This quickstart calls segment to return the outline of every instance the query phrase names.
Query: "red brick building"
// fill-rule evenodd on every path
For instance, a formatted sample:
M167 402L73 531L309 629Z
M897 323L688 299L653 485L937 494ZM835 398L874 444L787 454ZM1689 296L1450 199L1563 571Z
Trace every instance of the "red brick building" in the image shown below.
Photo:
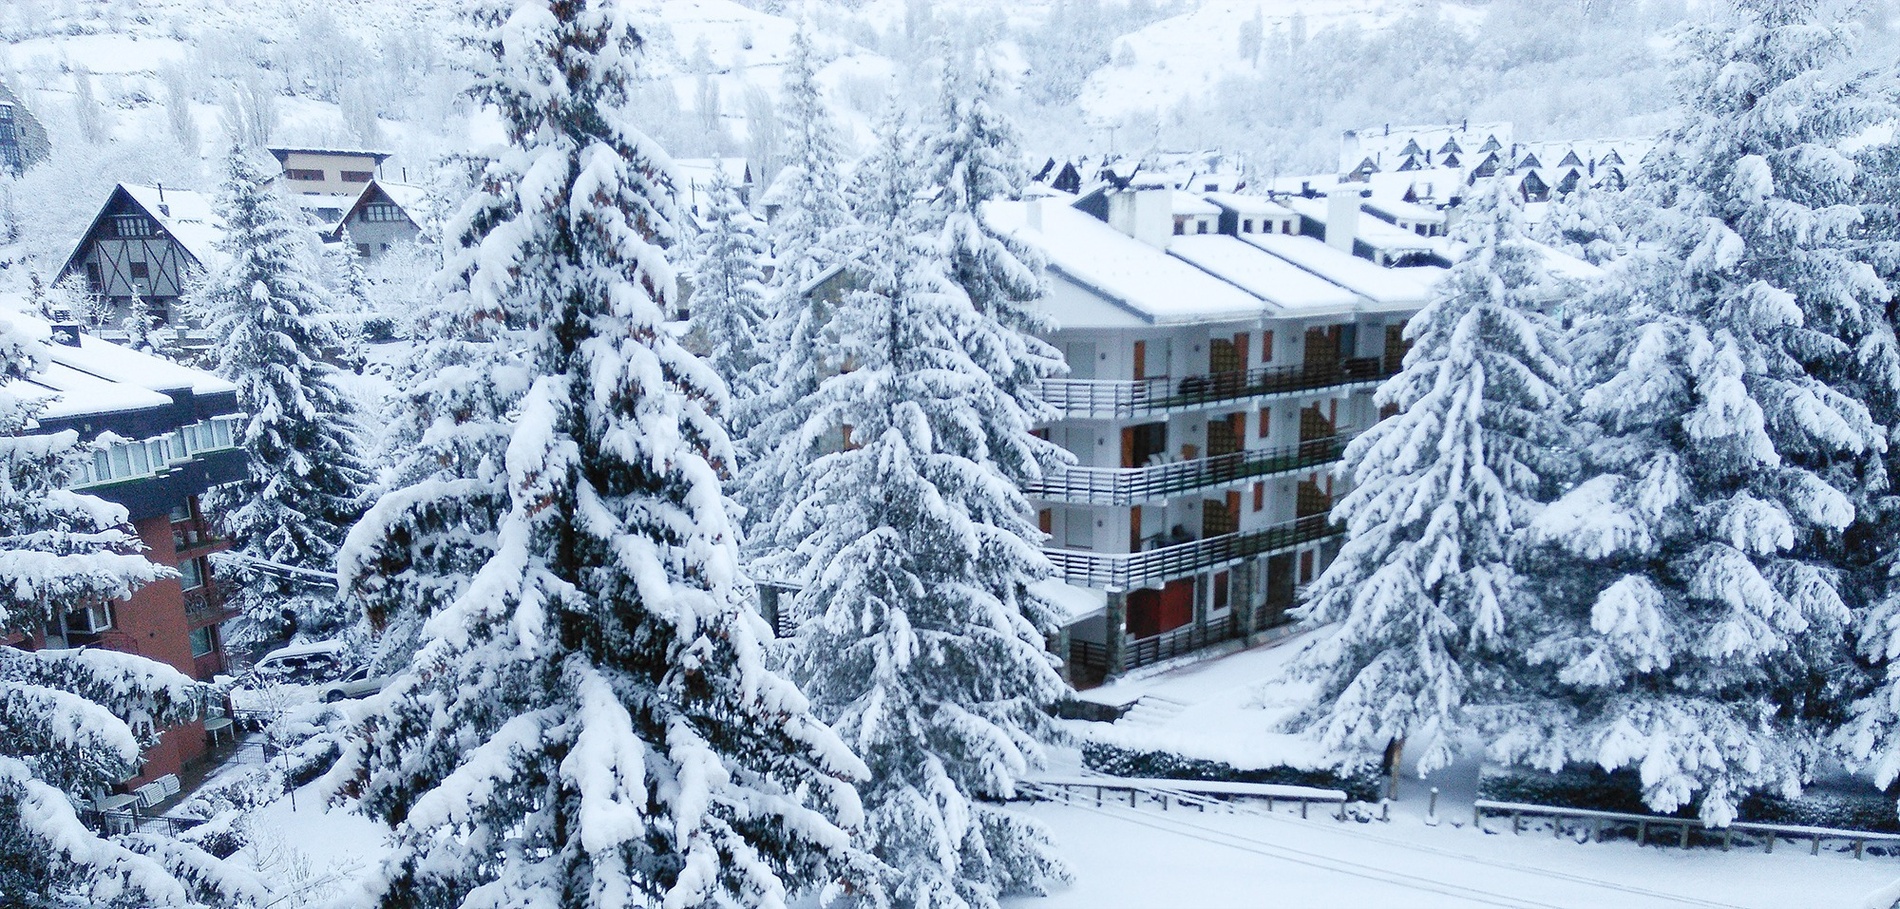
M234 442L239 418L235 386L211 374L26 317L8 314L8 319L30 331L40 327L51 332L51 364L22 390L43 402L35 432L76 431L82 440L103 442L74 484L76 489L125 506L151 560L177 569L181 577L149 584L127 599L60 617L37 636L0 641L25 648L97 647L136 653L168 664L203 681L225 669L221 624L227 617L207 556L229 545L218 539L200 510L199 498L209 487L242 477L246 461ZM194 723L164 731L160 743L149 751L137 782L176 771L206 751L202 725Z

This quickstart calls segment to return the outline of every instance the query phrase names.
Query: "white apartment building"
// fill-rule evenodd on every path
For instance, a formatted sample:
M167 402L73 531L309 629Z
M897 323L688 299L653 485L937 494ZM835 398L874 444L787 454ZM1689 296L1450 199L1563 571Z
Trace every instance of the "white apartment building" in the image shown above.
M1061 578L1040 590L1063 607L1068 618L1054 645L1077 685L1224 642L1244 640L1276 625L1336 550L1339 532L1327 516L1340 485L1331 472L1349 438L1380 416L1370 393L1400 366L1404 321L1425 304L1442 266L1382 267L1362 255L1360 188L1341 188L1318 238L1300 212L1268 198L1179 191L1161 179L1145 186L1137 180L1123 188L1105 187L1079 196L991 204L985 211L993 226L1041 250L1048 262L1050 336L1069 361L1071 376L1047 383L1044 394L1063 416L1041 431L1076 455L1078 465L1029 488Z

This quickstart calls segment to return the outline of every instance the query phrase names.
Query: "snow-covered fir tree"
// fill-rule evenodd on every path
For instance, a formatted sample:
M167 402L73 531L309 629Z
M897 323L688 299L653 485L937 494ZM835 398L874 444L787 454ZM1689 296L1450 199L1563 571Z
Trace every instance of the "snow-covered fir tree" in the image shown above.
M126 315L121 324L121 328L126 336L126 344L133 349L146 352L155 352L157 345L155 335L157 328L157 322L143 296L134 293L128 306Z
M1025 586L1051 574L1027 500L991 456L994 440L1027 437L1030 421L965 346L964 338L998 331L959 288L916 199L920 189L910 136L892 123L853 181L868 240L861 262L865 280L840 303L839 333L854 370L825 378L813 399L806 441L849 431L849 446L818 457L799 478L780 542L808 559L794 611L811 616L795 645L795 677L872 771L862 790L867 818L862 841L888 866L879 896L900 907L994 907L1005 893L1033 893L1067 873L1042 828L991 803L1012 795L1021 776L1041 764L1048 706L1066 690L1041 642L1052 626L1046 605L1025 594Z
M452 259L471 298L465 312L503 312L523 330L529 374L505 450L508 509L494 537L494 552L462 593L429 620L411 671L392 683L360 757L368 809L396 825L394 851L367 883L363 901L381 906L783 906L791 892L832 880L851 854L847 830L862 820L852 784L866 769L816 717L795 687L768 669L759 636L769 633L740 599L735 537L719 484L731 447L714 415L723 398L718 378L665 329L675 274L666 257L676 217L667 158L622 114L640 59L641 38L616 0L529 0L479 6L472 14L472 43L482 59L473 94L498 110L508 137L468 205Z
M1617 248L1624 243L1624 233L1613 214L1616 207L1615 196L1600 190L1581 188L1549 204L1546 216L1533 227L1533 236L1556 249L1591 263L1601 265L1617 257Z
M693 290L690 302L692 328L706 352L705 357L727 385L734 399L750 397L749 383L761 377L755 373L765 363L760 336L767 317L767 296L763 266L768 254L760 223L747 211L731 179L723 168L717 170L708 191L706 226L696 239L696 253L690 269Z
M1682 34L1685 123L1665 135L1632 186L1635 251L1578 326L1572 352L1582 371L1579 414L1596 435L1583 450L1584 480L1545 511L1532 531L1549 563L1539 571L1550 594L1525 652L1540 673L1525 680L1536 687L1492 751L1500 759L1547 768L1573 763L1639 770L1645 801L1660 812L1696 802L1705 821L1728 823L1749 791L1795 792L1812 773L1857 673L1845 644L1850 612L1839 588L1840 535L1855 521L1857 506L1884 487L1883 435L1864 405L1887 366L1860 361L1886 293L1874 274L1840 250L1858 219L1846 193L1853 166L1832 147L1853 120L1850 98L1821 72L1847 34L1819 17L1819 4L1744 0L1737 22L1698 27Z
M368 476L362 462L356 402L336 381L335 370L321 359L324 349L338 346L321 288L313 276L314 241L274 186L274 173L242 151L232 151L219 201L227 230L219 245L228 258L210 277L196 297L217 339L215 371L238 385L238 400L247 417L238 439L250 463L247 479L215 489L206 502L243 555L306 572L333 573L336 549L363 509ZM342 627L349 619L331 589L270 574L251 571L234 599L250 621L249 634L267 636L283 633L293 621L301 632L319 636Z
M950 275L983 317L963 342L971 357L993 377L996 389L1010 396L1032 423L1048 422L1058 415L1041 397L1041 381L1067 372L1059 351L1034 333L1049 330L1048 320L1032 304L1043 296L1042 257L1032 246L996 231L982 216L985 203L1019 198L1027 181L1015 126L996 106L994 72L986 61L978 61L968 75L954 65L947 66L941 83L939 120L928 138L925 163L930 185L942 188L930 210L929 228L937 232L938 253L948 264ZM993 439L990 455L1006 475L1020 483L1037 478L1066 459L1061 448L1046 440L1026 436Z
M204 698L198 684L169 666L135 655L93 649L27 651L0 645L0 906L147 906L262 905L268 893L260 883L192 847L156 833L136 833L104 838L81 824L72 800L89 797L136 773L159 728L196 718ZM38 405L0 387L0 577L0 635L36 635L68 613L126 597L140 587L173 574L139 554L143 547L123 507L66 489L87 453L72 431L26 435ZM0 386L29 379L46 365L45 349L9 322L0 319Z
M751 549L771 537L759 531L761 523L780 510L783 495L821 449L797 440L796 430L809 422L810 414L802 409L824 377L840 367L829 329L830 312L820 295L804 291L829 269L846 266L854 250L855 221L842 193L842 139L818 85L810 38L801 30L795 36L781 103L788 161L768 190L768 201L780 206L770 234L776 260L760 375L741 386L733 407L732 427L740 442L740 473L735 495L746 511L745 524Z
M520 350L518 314L501 307L493 297L472 293L469 283L479 264L479 239L491 223L495 196L473 196L451 227L468 241L449 250L451 258L429 286L440 302L423 318L414 351L402 365L400 391L389 404L389 423L383 435L388 465L377 483L384 491L351 530L338 556L339 584L376 633L375 661L384 668L400 668L414 652L424 621L458 598L495 550L497 529L510 504L505 464L513 413L528 385L528 368Z
M1320 682L1303 726L1331 750L1350 755L1375 754L1395 740L1418 743L1416 765L1421 774L1449 763L1460 734L1473 726L1472 708L1488 701L1509 630L1538 605L1514 559L1514 541L1560 477L1566 371L1559 337L1545 308L1554 289L1509 189L1497 180L1471 192L1456 236L1466 247L1427 305L1407 323L1406 334L1413 344L1399 373L1380 387L1374 400L1400 409L1349 443L1340 470L1356 484L1333 509L1348 534L1342 550L1312 586L1301 616L1310 624L1339 623L1339 627L1300 655L1293 671Z

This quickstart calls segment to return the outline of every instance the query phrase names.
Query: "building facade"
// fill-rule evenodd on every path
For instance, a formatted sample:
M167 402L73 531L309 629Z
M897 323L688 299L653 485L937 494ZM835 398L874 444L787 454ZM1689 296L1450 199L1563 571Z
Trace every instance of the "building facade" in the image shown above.
M134 297L143 298L153 317L168 325L180 297L219 255L215 247L223 229L207 195L191 191L130 184L117 185L54 278L56 282L72 275L82 275L88 291L109 301L116 316L122 316Z
M29 648L97 647L142 655L167 664L193 678L207 680L227 669L221 625L229 617L208 556L229 546L217 536L200 505L200 497L213 486L242 478L246 462L236 443L239 415L235 386L212 375L84 335L71 326L54 327L10 312L4 318L50 332L51 364L22 391L43 403L35 432L76 431L83 442L105 439L76 478L73 488L124 506L151 560L178 570L180 577L151 583L127 598L63 616L32 638L15 637L0 643ZM164 730L132 785L178 770L203 755L207 746L201 722Z
M415 243L420 239L425 218L426 194L422 187L373 180L362 191L324 239L328 242L341 242L346 234L361 258L374 260L403 244Z
M289 193L304 194L357 196L377 175L378 168L391 155L385 152L361 150L272 147L268 150L283 168L284 185Z

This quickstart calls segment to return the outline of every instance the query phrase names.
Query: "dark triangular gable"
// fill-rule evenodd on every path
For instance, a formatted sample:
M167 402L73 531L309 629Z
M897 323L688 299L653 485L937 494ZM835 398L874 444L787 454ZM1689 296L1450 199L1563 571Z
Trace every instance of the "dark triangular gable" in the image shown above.
M1479 149L1480 153L1484 153L1493 152L1501 149L1502 145L1496 137L1493 135L1487 137L1486 141Z
M1516 167L1527 168L1539 168L1544 167L1534 154L1527 152L1523 158L1517 163Z
M1574 149L1571 149L1559 163L1559 167L1580 167L1584 166L1582 161Z
M1449 138L1439 150L1439 153L1443 155L1454 155L1462 153L1463 149L1453 139Z
M157 229L159 236L171 243L196 267L203 268L203 263L183 244L170 234L165 225L165 219L145 207L125 189L123 184L117 184L56 274L54 280L61 280L71 273L83 252L95 242L110 217L117 214L142 214L152 219Z
M1397 169L1400 172L1419 170L1421 166L1416 158L1408 154Z
M1572 167L1560 181L1556 187L1556 191L1561 194L1567 195L1576 191L1581 182L1582 174L1576 169Z
M1418 156L1422 156L1424 152L1417 142L1415 138L1408 141L1399 154L1406 157Z

